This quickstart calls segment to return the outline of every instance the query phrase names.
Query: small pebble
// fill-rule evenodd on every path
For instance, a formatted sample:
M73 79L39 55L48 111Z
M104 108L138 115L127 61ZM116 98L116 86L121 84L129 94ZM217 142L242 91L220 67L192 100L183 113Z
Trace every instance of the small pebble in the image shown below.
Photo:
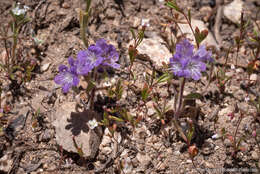
M189 159L185 162L189 163L192 163L192 160Z
M259 160L259 155L257 151L253 151L251 155L254 160Z
M50 63L47 63L42 66L41 67L41 72L43 72L47 71L50 66Z

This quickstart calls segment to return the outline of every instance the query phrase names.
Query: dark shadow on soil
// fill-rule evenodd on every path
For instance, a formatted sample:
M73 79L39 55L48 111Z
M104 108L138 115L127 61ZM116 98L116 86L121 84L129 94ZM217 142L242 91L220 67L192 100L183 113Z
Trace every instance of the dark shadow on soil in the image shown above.
M93 119L95 118L99 123L101 120L101 116L97 113L94 111L88 110L86 110L82 112L72 112L70 118L70 119L66 120L70 123L64 128L67 129L71 129L72 134L75 136L79 135L81 131L82 131L88 134L89 128L87 124L88 121Z

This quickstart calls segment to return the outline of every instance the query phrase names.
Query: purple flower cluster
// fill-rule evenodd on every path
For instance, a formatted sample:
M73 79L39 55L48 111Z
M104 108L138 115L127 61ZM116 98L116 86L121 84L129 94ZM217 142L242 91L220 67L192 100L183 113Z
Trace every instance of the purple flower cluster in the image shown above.
M71 57L68 58L69 67L68 67L64 65L60 65L59 70L59 74L57 75L56 76L54 80L56 84L62 85L63 93L67 93L72 86L77 86L79 82L79 76L82 75L86 75L96 67L101 68L111 67L116 69L120 68L120 65L116 63L119 59L119 55L114 46L110 44L107 44L106 40L102 39L99 39L96 43L95 45L91 45L87 50L79 51L76 60Z
M196 52L192 51L194 50L194 46L186 39L185 39L176 45L176 51L172 58L170 58L170 69L173 73L175 75L179 77L190 78L194 79L195 80L199 80L201 76L201 72L206 71L206 62L213 62L212 53L207 51L205 46L200 46L198 50Z

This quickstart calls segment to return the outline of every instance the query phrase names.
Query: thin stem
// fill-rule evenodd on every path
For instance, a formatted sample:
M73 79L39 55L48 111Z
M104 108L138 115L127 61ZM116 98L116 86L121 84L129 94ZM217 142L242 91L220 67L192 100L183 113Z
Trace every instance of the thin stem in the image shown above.
M238 130L240 124L243 118L243 114L241 112L240 118L239 116L238 124L237 124L234 136L234 142L236 152L238 147L237 146L236 140L236 137Z
M96 90L96 86L94 86L91 92L90 101L90 110L94 110L94 99ZM95 82L97 79L97 72L96 67L93 72L94 80Z
M178 101L177 110L175 112L173 120L174 125L179 133L180 133L181 136L186 143L188 143L188 140L182 129L179 125L178 120L182 110L183 99L183 95L185 82L185 78L182 78L180 81L180 88L179 92Z
M15 62L16 57L16 53L17 41L18 31L18 27L15 21L13 24L13 40L12 53L11 58L12 56L11 63L12 64L14 60Z
M195 36L195 33L192 27L191 22L191 20L190 22L187 16L186 16L184 12L182 12L182 13L187 21L190 28L194 36L196 42L197 48L199 48L199 44Z
M182 78L180 82L180 87L178 99L178 103L177 108L178 106L176 113L175 117L177 118L175 119L178 119L180 115L180 113L182 109L183 105L182 107L183 103L183 95L185 82L185 78Z

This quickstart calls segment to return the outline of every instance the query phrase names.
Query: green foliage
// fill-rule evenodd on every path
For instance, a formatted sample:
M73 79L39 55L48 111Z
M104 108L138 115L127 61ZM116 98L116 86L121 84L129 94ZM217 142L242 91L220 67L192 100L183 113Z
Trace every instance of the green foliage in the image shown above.
M175 0L170 1L166 2L166 6L167 6L177 11L178 12L182 12L182 11L178 6Z
M29 81L31 78L33 69L34 71L35 66L36 65L29 60L24 58L23 58L21 54L23 50L22 51L23 47L18 48L18 44L20 44L20 40L19 36L21 27L31 20L26 16L26 11L28 7L24 8L26 9L20 9L20 4L16 4L14 8L10 11L10 15L12 16L12 20L7 23L9 24L5 25L2 25L0 29L0 40L3 41L5 49L5 54L0 64L0 68L7 73L9 78L13 80L15 80L19 79L23 81ZM17 71L20 71L21 77L17 77ZM11 45L10 45L6 43L11 43Z
M195 37L196 43L200 44L207 36L208 34L208 30L205 29L205 30L200 31L198 27L196 27L195 32Z
M173 77L172 73L166 72L164 74L157 79L156 84L158 84L162 83L167 82L173 78Z
M146 83L145 83L141 92L141 96L143 101L147 101L148 98L150 93L151 93L151 87L150 89Z
M133 63L135 60L138 53L137 47L140 45L143 40L144 37L145 27L142 27L142 29L138 31L137 36L134 30L132 29L130 29L130 31L132 35L134 42L134 44L129 46L128 51L128 52L130 59L131 67L133 64Z
M75 137L72 138L74 147L76 148L78 153L80 157L83 157L84 155L84 153L82 149L82 143L80 147L78 145L75 139Z
M204 97L202 97L204 96L199 93L193 92L195 93L191 93L185 96L184 95L184 99L198 99L203 100Z
M232 77L230 77L226 76L226 73L225 69L219 68L216 75L217 82L217 86L222 94L223 93L225 92L225 88L226 84Z
M122 84L122 80L120 79L119 79L116 84L115 86L111 86L108 90L108 94L110 98L116 98L116 100L120 100L122 97L123 91L124 89Z

